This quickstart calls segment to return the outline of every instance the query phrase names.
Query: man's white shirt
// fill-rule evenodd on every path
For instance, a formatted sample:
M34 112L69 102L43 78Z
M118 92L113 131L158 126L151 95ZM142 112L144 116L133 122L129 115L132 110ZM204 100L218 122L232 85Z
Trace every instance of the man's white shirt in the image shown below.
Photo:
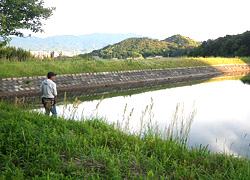
M48 79L47 79L43 81L41 86L40 89L40 90L43 95L43 97L48 98L55 98L53 97L57 96L57 92L56 85L52 80Z

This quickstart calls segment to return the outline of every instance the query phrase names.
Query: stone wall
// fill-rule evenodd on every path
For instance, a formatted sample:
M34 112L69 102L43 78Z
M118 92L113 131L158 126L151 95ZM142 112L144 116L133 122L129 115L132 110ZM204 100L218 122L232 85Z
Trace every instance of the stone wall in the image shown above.
M159 69L147 70L122 71L116 72L89 73L73 74L57 75L55 79L57 86L59 96L59 100L63 98L65 91L68 97L79 97L113 93L132 90L163 86L171 84L175 84L200 80L207 80L211 78L222 76L236 76L234 75L246 76L250 71L250 65L220 65L218 66L205 66L182 68ZM16 77L0 79L0 98L9 99L7 98L19 97L19 101L22 101L22 97L26 97L26 101L37 101L41 95L39 91L41 83L47 76L35 76L33 77Z

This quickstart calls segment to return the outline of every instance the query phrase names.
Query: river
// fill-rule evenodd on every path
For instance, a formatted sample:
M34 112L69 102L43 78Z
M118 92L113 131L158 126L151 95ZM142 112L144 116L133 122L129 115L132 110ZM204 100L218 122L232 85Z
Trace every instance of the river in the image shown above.
M137 133L146 125L151 124L154 129L164 134L173 120L177 119L179 128L182 121L188 123L190 116L194 115L190 133L188 137L188 142L189 146L198 146L201 144L213 152L232 154L236 156L249 156L250 148L250 85L244 83L240 80L225 80L223 81L210 82L192 85L157 90L124 96L118 96L114 97L68 104L58 105L57 109L59 116L81 120L91 118L100 117L111 123L118 124L125 131ZM43 112L43 109L38 110Z

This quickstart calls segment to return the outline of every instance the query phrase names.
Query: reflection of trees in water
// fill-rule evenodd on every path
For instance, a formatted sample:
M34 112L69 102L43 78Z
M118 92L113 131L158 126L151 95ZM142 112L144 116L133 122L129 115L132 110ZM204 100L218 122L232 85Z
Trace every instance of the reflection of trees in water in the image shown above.
M243 77L241 80L244 84L249 84L250 86L250 75L246 75L248 76Z

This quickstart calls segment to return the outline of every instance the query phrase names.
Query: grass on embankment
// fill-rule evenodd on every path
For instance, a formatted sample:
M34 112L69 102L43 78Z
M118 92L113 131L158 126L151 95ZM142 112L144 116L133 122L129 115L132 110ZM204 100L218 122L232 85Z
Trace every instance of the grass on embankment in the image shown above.
M75 179L182 179L249 179L249 162L245 159L230 157L223 154L210 154L205 147L188 149L187 146L182 144L176 140L164 140L160 135L149 130L141 137L134 135L123 133L121 129L117 129L114 125L109 125L104 121L96 119L81 121L59 119L33 113L24 112L12 106L6 104L2 102L0 105L0 179Z
M201 66L211 65L228 64L239 64L250 63L250 58L184 58L174 58L156 59L150 60L146 59L142 60L105 60L107 61L99 60L86 60L79 58L73 58L70 60L36 61L14 62L7 62L0 59L0 78L11 77L29 76L46 75L48 71L52 71L58 74L69 74L80 73L103 72L131 70L153 69L166 68L184 67Z

